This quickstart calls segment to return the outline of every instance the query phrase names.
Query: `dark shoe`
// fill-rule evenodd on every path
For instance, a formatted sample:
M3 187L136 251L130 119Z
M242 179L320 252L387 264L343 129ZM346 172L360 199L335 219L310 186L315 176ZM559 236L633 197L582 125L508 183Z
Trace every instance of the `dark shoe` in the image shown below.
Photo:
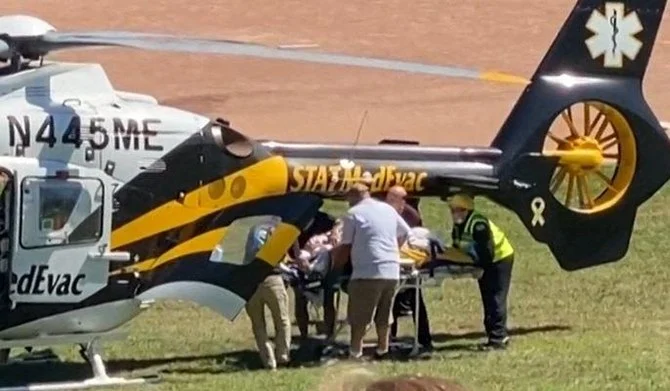
M405 346L398 341L397 342L393 342L389 344L389 352L395 353L399 352L403 350Z
M375 351L374 356L373 355L375 361L381 361L386 360L390 358L390 354L389 351L382 353Z
M432 356L434 349L433 345L429 345L422 345L421 344L416 354L415 358L422 359L430 359ZM410 354L411 356L411 351Z
M338 348L332 345L326 345L319 349L319 355L322 357L326 357L330 358L339 356L343 355Z
M389 339L389 346L391 349L398 346L403 344L403 340L402 339L397 337L398 336L391 336Z
M432 343L427 343L429 344L421 344L421 351L424 352L432 352L434 349L434 347Z
M489 339L486 343L482 344L479 346L479 350L487 351L494 350L505 350L507 347L509 343L509 337L504 337L504 338L500 340L494 339Z

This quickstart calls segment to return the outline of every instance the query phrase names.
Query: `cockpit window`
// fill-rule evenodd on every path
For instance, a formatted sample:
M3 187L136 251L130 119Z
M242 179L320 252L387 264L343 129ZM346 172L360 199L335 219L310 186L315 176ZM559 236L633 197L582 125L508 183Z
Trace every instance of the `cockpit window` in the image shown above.
M22 211L21 230L21 245L25 248L30 248L71 244L95 241L101 237L102 229L102 217L103 183L96 179L75 179L27 178L22 181L21 202ZM73 242L69 236L71 232L86 219L91 220L90 214L95 214L92 219L96 224L90 224L90 229L82 235L78 235Z
M57 231L63 229L69 218L82 192L81 186L50 186L46 184L39 185L40 199L40 208L39 212L40 226L40 231L45 232ZM85 202L90 201L88 200L84 197Z

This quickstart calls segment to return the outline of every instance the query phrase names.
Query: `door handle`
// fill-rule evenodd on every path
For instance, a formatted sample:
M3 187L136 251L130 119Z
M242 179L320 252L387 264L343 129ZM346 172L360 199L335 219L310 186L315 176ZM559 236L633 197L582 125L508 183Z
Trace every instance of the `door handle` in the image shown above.
M97 252L93 253L88 253L89 258L100 260L110 261L117 262L129 261L131 258L131 254L128 252Z

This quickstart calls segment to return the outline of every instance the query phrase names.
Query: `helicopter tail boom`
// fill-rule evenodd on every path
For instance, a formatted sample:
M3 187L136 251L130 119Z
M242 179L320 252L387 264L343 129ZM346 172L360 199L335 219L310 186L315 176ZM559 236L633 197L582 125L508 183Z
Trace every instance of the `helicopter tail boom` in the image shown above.
M642 83L666 4L665 0L606 2L598 0L579 0L492 144L503 153L496 165L496 174L501 187L488 195L497 202L515 211L536 240L547 244L563 269L576 270L621 259L627 252L637 208L663 186L670 176L670 141L643 96Z

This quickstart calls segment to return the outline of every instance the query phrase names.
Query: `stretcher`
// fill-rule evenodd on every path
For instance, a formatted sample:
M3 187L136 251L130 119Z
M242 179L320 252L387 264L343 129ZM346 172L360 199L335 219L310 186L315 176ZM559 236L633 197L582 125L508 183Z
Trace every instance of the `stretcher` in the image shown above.
M414 295L415 293L413 312L411 319L414 319L412 331L412 348L410 352L410 356L416 356L419 352L419 325L418 318L420 302L419 295L423 293L424 289L433 286L441 286L444 280L450 279L469 278L479 279L484 271L470 262L456 262L453 260L440 257L432 260L421 265L417 265L414 259L404 257L400 259L401 269L401 276L396 295L404 290L414 288ZM452 254L460 257L460 254Z
M410 356L415 356L419 353L418 328L419 296L427 286L441 286L443 281L447 279L472 278L477 279L481 278L483 271L475 262L471 256L457 249L438 246L419 246L408 243L401 248L401 255L400 262L401 270L399 283L396 291L396 295L403 290L415 288L415 296L413 312L414 323L413 332L413 341ZM339 334L347 324L346 319L338 322L333 338ZM336 314L340 313L340 301L341 290L337 290L335 300ZM340 284L345 283L348 277L343 277Z

